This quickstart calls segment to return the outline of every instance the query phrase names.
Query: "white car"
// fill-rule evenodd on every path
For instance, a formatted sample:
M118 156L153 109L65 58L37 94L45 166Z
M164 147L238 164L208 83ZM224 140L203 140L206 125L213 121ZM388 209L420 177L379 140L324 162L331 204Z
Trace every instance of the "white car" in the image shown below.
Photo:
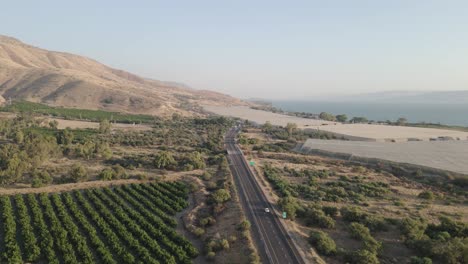
M268 213L270 213L270 209L269 208L265 208L265 212Z

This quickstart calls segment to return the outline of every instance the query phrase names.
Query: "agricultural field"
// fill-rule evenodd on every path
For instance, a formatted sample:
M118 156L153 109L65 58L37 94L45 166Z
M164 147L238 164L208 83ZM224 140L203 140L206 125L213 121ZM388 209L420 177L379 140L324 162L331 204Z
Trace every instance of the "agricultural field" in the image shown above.
M0 196L0 209L1 259L1 263L147 263L190 263L198 254L197 249L185 238L175 231L176 223L174 215L187 207L188 188L186 184L179 182L157 183L123 185L116 187L98 188L59 193L48 193L7 196Z
M373 142L351 141L323 140L308 139L300 149L306 154L309 150L322 150L334 153L342 153L365 158L373 158L392 161L402 163L407 163L460 173L468 175L468 141L422 141L393 143L387 142Z
M7 197L21 196L27 203L27 197L32 196L38 201L58 196L63 204L69 195L89 224L82 226L75 222L82 236L88 235L86 228L95 228L97 236L107 248L114 262L99 259L102 250L89 238L84 238L91 249L94 263L124 263L133 259L138 263L181 263L192 262L196 264L205 262L242 263L258 263L258 257L251 241L250 234L237 198L223 145L223 135L233 124L232 120L222 117L194 118L175 115L166 119L155 118L149 123L143 120L141 125L115 123L114 114L108 113L85 112L94 114L86 119L99 118L98 122L84 121L83 115L76 120L65 120L58 117L50 118L51 113L41 113L42 105L29 104L20 111L0 114L0 195ZM175 196L163 200L169 207L151 197L146 182L185 182L189 191L181 213ZM147 241L163 235L173 229L188 239L199 254L194 258L195 254L172 248L170 242L182 246L185 240L161 237L163 243ZM73 263L76 258L79 264L85 262L77 251L74 258L64 260L57 246L66 240L62 239L52 246L59 262ZM16 224L16 240L24 262L28 261L23 255L26 250L20 235L20 225ZM153 225L159 218L168 226L163 230L151 229L148 224ZM81 196L91 204L91 209L99 214L99 218L86 211ZM77 109L52 108L60 112L58 116L69 112L77 114ZM123 198L126 203L110 204L108 199L116 199L115 195ZM123 226L128 229L131 245L122 235ZM38 259L38 263L54 263L42 255ZM134 213L129 209L134 209L145 218L146 222ZM155 217L149 215L153 207L158 210ZM177 211L178 226L174 227L174 215ZM117 221L121 222L115 230L111 225ZM131 223L124 214L139 222ZM96 203L94 196L99 198L103 206ZM17 206L10 197L14 212ZM76 247L66 246L67 253ZM131 121L140 118L132 114ZM125 200L125 192L132 198ZM36 237L36 241L42 241L42 237ZM77 243L76 250L83 247ZM45 215L45 223L50 224ZM0 239L4 237L0 229ZM106 224L101 221L112 221ZM163 216L161 210L168 215ZM0 253L4 251L0 245ZM111 233L106 226L112 229Z
M374 168L355 164L351 162L312 155L305 155L288 151L295 145L291 139L285 141L264 130L250 128L244 130L240 141L245 154L255 163L254 167L261 182L271 201L277 205L277 210L287 212L288 218L285 222L297 244L308 254L311 261L322 263L465 263L468 259L467 253L468 237L468 193L464 182L448 182L444 184L435 184L431 181L426 181L425 176L416 174L412 177L395 172L389 172ZM298 136L294 131L290 131L291 138Z
M5 112L22 113L34 113L48 116L59 117L66 119L83 120L93 121L98 122L103 119L114 121L118 123L125 123L129 124L134 123L155 123L153 122L159 118L149 115L141 115L129 114L99 110L80 109L70 108L54 107L43 104L24 101L16 101L11 104L0 108L0 111Z

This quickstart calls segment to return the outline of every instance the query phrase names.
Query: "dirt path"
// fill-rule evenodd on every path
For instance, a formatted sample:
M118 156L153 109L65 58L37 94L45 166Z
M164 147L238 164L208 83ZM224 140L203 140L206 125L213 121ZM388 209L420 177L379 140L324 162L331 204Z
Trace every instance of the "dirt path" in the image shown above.
M17 194L38 193L62 192L69 191L77 189L83 189L119 185L135 183L142 183L151 181L153 180L123 179L122 180L104 181L101 180L77 183L73 183L54 185L37 188L26 187L20 188L0 188L0 195L13 195ZM195 171L179 172L171 173L166 175L160 180L167 181L172 181L177 180L184 176L191 175L200 175L204 172L201 170L193 170Z

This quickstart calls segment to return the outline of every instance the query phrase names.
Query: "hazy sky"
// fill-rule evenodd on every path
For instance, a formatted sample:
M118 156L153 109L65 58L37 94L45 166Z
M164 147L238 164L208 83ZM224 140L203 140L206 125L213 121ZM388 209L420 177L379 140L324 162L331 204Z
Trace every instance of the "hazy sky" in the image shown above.
M273 98L302 98L316 95L391 90L468 90L468 1L426 0L312 1L243 1L237 0L145 1L91 0L69 1L59 0L23 1L1 0L0 33L18 38L23 41L47 49L65 51L91 57L103 63L154 79L183 82L197 89L211 89L244 98L252 97Z

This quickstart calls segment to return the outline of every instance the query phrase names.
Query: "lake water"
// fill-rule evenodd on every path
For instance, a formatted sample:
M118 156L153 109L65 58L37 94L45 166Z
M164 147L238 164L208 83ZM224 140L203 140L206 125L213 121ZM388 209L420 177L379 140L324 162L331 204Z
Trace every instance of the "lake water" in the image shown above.
M390 103L348 102L328 102L298 101L273 101L273 105L286 111L307 112L313 113L328 112L334 114L346 114L349 118L360 116L368 118L369 120L384 121L388 120L395 121L401 117L405 117L411 122L418 122L437 123L449 125L453 125L468 126L468 104L420 104Z

